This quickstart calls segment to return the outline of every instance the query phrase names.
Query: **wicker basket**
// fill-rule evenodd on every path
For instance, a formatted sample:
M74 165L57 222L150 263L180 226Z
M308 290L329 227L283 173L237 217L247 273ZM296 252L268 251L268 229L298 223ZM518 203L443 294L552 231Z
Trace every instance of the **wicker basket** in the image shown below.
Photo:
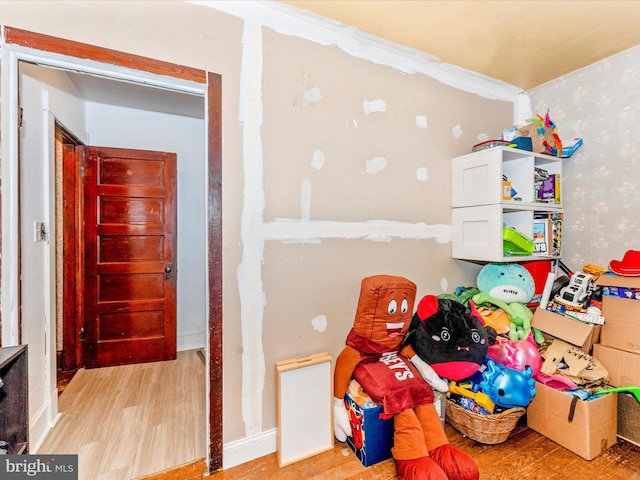
M512 408L498 414L486 415L474 413L447 399L445 412L447 421L455 428L464 435L478 442L486 444L498 444L505 441L515 427L518 420L526 411L524 408Z

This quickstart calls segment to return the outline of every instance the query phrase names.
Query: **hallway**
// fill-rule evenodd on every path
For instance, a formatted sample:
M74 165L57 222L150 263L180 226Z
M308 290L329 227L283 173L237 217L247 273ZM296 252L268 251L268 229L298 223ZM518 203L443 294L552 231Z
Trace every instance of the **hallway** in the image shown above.
M80 369L59 397L59 409L61 417L38 450L37 454L79 454L79 480L126 480L144 476L206 457L205 367L202 352L197 350L178 352L176 361L157 362L86 370Z

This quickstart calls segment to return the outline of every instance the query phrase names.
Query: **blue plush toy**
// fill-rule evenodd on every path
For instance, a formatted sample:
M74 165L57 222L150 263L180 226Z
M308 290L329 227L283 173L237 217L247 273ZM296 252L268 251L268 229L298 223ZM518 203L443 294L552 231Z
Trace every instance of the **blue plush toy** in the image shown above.
M477 279L477 286L480 291L486 293L492 297L508 304L515 302L526 304L530 302L535 292L535 284L533 278L528 270L521 265L516 263L489 263L484 266L479 273Z
M528 367L522 372L507 367L487 358L485 363L488 368L482 373L483 380L479 384L482 391L498 406L506 409L520 407L526 407L536 394L535 385L535 381L532 377L532 369Z

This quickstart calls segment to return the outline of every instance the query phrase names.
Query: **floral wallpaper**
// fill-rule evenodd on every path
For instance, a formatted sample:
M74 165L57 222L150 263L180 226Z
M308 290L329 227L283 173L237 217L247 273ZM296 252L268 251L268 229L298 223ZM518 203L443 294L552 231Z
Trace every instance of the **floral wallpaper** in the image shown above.
M584 144L563 164L563 205L565 212L563 231L563 262L573 270L580 270L586 263L606 267L612 259L621 259L627 250L640 250L640 46L637 46L525 92L530 96L533 113L544 115L547 111L557 127L561 139L565 142L575 137L582 137Z

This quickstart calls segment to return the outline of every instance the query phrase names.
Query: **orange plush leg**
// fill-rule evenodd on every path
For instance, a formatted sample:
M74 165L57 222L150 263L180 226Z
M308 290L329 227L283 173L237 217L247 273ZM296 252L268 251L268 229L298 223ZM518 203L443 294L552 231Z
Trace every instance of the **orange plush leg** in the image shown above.
M472 457L465 452L449 444L449 443L434 404L418 406L415 411L424 435L424 440L430 456L441 468L446 473L448 480L478 480L480 475L478 468Z
M424 443L422 428L414 410L410 409L394 415L394 445L392 452L395 462L398 480L447 480L447 476L442 470L428 455L428 451Z

